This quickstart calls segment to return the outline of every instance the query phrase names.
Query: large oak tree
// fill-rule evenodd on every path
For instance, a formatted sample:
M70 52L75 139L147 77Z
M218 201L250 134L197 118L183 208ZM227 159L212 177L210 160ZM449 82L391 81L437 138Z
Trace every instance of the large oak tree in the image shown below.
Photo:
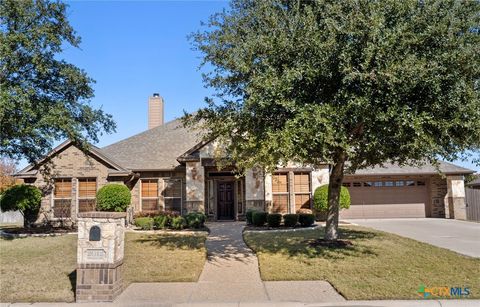
M97 142L99 133L114 131L115 125L111 116L98 109L94 109L88 102L93 97L92 80L83 70L61 59L61 51L69 45L75 47L79 47L80 39L66 18L66 5L59 1L37 0L1 0L0 5L0 155L16 159L25 158L32 162L40 158L52 149L53 142L67 137L72 140L82 149L86 149L89 141Z
M224 145L229 157L242 169L262 164L268 172L289 160L313 164L330 163L329 206L325 239L338 238L339 193L345 173L388 162L403 164L422 163L417 161L435 161L438 157L452 161L470 150L477 154L480 142L480 102L479 98L480 46L480 1L363 0L349 1L326 0L310 1L271 1L238 0L232 2L230 9L212 16L205 29L192 35L194 45L203 55L205 85L215 89L216 95L207 99L208 105L196 113L185 117L186 124L202 123L206 139L216 138Z

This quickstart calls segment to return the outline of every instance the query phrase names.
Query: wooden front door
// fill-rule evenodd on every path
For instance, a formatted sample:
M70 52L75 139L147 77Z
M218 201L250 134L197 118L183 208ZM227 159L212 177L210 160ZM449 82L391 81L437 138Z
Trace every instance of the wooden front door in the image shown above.
M218 204L217 212L219 220L230 220L234 219L234 182L218 182L217 191L217 206Z

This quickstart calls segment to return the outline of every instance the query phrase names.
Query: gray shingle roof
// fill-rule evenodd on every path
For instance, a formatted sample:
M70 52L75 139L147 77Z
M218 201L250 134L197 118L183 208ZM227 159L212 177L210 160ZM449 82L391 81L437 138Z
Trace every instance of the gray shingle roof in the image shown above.
M197 144L201 140L197 132L190 129L184 128L179 119L177 119L166 123L162 126L156 127L102 148L101 151L125 167L132 170L155 170L172 169L180 165L176 159L181 155Z
M398 175L421 174L434 174L438 173L434 165L427 163L422 166L418 167L414 166L401 166L394 164L386 163L383 167L377 166L376 167L359 170L355 172L355 175ZM465 168L446 162L442 161L438 161L440 171L445 174L471 174L475 171Z

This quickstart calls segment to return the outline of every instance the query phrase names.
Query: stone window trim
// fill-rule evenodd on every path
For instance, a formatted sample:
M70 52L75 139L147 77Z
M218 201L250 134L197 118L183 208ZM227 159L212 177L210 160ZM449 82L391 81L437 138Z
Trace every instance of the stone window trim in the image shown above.
M180 177L146 177L144 178L140 178L139 196L140 202L140 211L143 212L143 200L157 200L157 210L165 210L165 199L180 199L180 213L182 212L184 204L183 203L183 179ZM170 180L178 180L180 183L180 196L176 197L164 196L163 193L166 187L166 181ZM144 197L142 194L142 188L143 182L148 180L152 181L155 180L157 181L157 195L154 197Z
M77 190L76 197L76 213L78 214L80 211L80 202L83 200L93 200L96 206L96 191L97 193L99 187L98 184L98 177L93 177L89 176L91 177L76 177L76 192ZM95 195L93 196L81 196L80 185L81 180L82 181L95 181Z
M74 200L74 191L73 187L74 181L74 177L66 177L61 176L53 178L53 182L52 189L50 195L51 215L51 220L61 220L70 219L71 217L72 207L71 209L72 203L73 198ZM68 215L62 216L55 216L55 210L56 208L55 204L58 200L58 202L63 201L69 201L70 205L69 211L70 211ZM56 193L56 182L58 182L59 181L64 182L69 180L70 184L70 195L66 196L57 196Z

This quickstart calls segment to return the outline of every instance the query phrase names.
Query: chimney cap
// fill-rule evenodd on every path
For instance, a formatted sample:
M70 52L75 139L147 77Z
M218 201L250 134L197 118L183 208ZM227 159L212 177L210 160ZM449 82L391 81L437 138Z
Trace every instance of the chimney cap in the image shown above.
M160 97L159 93L153 93L153 97Z

